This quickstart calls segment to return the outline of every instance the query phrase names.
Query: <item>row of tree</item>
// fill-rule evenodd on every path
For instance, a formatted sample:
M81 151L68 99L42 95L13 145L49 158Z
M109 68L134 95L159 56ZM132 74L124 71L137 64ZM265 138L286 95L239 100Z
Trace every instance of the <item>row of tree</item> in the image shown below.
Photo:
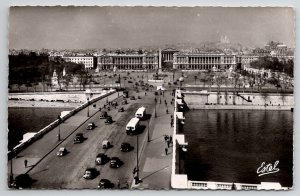
M46 85L51 87L51 78L55 69L58 77L58 82L60 86L60 81L65 81L63 82L69 83L74 76L80 77L80 85L85 86L88 81L89 75L85 68L83 64L78 64L71 62L66 62L60 57L56 57L49 60L48 55L37 55L33 51L29 54L9 55L9 85L16 84L19 86L24 85L28 87L34 86L42 82L44 90ZM65 70L66 75L63 75L63 70Z
M250 64L251 67L259 69L269 69L273 71L282 72L283 72L291 76L292 78L294 75L294 61L290 59L291 60L283 61L279 61L278 58L264 57L260 58L259 59L259 60L252 62Z

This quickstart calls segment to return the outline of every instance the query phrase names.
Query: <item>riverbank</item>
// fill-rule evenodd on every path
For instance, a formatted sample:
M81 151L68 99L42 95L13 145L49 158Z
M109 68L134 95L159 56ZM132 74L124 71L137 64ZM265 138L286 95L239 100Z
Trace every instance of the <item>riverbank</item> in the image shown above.
M53 102L35 101L26 101L22 100L18 101L14 100L8 100L8 107L31 107L48 108L75 108L79 107L79 106L84 103L80 103L82 102L74 103L57 102Z

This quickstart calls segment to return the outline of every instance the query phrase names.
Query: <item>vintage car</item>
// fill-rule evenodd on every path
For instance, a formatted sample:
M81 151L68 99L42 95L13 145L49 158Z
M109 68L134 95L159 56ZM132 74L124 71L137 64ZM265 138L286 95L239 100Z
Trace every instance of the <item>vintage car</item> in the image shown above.
M60 147L56 155L60 157L61 157L67 154L68 151L67 150L65 147L61 147L61 149Z
M93 130L95 128L95 124L92 122L88 124L86 129L89 130Z
M82 143L84 140L83 134L81 133L77 133L74 139L74 144L78 143Z

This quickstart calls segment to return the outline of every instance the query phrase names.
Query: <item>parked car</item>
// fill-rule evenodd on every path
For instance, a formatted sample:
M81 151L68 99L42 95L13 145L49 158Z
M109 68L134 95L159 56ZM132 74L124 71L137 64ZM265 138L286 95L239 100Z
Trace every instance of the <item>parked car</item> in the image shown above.
M113 121L111 116L107 116L106 121L105 119L105 124L111 124Z
M120 167L122 163L120 159L117 157L112 157L110 161L110 167L113 168L119 168Z
M124 108L122 107L118 109L118 112L124 112Z
M128 80L128 83L134 83L130 80Z
M109 141L108 140L104 140L102 143L102 148L105 149L111 148L110 147L111 145Z
M135 98L136 97L132 96L131 95L130 100L135 100Z
M67 154L67 149L64 147L59 148L59 151L57 152L57 156L61 157Z
M108 159L109 159L106 154L102 153L99 153L96 157L95 161L97 165L102 165L106 163L107 161L108 163Z
M98 185L98 188L101 189L109 189L114 187L114 184L109 181L111 180L105 179L101 179Z
M133 148L129 143L125 143L125 142L121 144L120 150L123 152L127 152L132 150Z
M74 144L78 143L82 143L84 139L83 134L81 133L77 133L74 139Z
M16 177L11 185L14 188L18 189L29 188L27 187L31 186L32 182L32 178L27 174L21 174L17 176Z
M106 111L102 111L100 115L100 119L105 119L108 115Z
M85 171L84 176L83 174L83 178L88 179L92 179L96 177L98 173L97 169L95 168L87 168Z
M87 130L93 130L95 128L95 124L92 122L87 125Z

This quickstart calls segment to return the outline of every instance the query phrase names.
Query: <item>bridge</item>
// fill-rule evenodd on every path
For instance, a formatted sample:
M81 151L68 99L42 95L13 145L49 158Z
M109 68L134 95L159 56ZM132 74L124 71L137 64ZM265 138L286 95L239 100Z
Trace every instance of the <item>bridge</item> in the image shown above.
M108 179L117 186L118 181L124 184L128 184L132 188L147 187L162 188L166 188L170 187L171 164L171 152L168 156L164 156L165 142L163 138L163 134L171 134L171 129L169 123L163 123L171 118L165 112L165 107L154 107L154 92L148 92L146 96L143 92L129 91L129 96L139 96L143 99L128 100L128 104L124 105L121 104L123 97L119 96L117 92L110 92L106 98L106 95L90 100L89 105L85 103L64 117L61 122L55 121L36 134L30 139L8 152L8 176L12 175L14 179L18 174L28 173L33 180L31 187L38 189L43 188L50 189L65 188L92 189L96 188L101 178ZM134 136L128 136L125 131L125 127L127 123L134 115L136 111L141 106L146 106L149 118L141 122L142 133ZM124 164L119 168L115 169L109 167L109 163L99 166L95 164L96 155L100 153L105 153L110 157L119 157ZM103 119L99 119L100 115L99 107L103 108L107 101L111 102L114 101L118 103L117 108L112 107L108 113L113 118L113 123L109 125L105 124ZM93 180L84 180L83 175L87 167L93 167L97 169L99 173ZM133 184L133 170L136 166L138 154L139 172L140 178L143 182L137 185ZM120 152L120 145L124 142L130 143L134 150L128 152ZM83 143L79 144L73 144L73 139L77 133L83 133L84 137ZM57 157L56 154L60 147L66 147L68 153L63 157ZM109 140L113 146L108 149L102 149L102 140ZM89 122L94 122L96 126L94 130L85 130ZM124 108L125 112L117 112L120 107ZM154 118L154 109L157 114L157 118ZM169 103L172 96L167 95ZM24 164L26 159L28 162L26 168ZM161 180L156 181L152 178L160 178ZM169 111L173 110L170 105ZM161 171L161 167L166 168ZM86 115L89 111L89 117ZM155 148L161 148L160 151ZM93 107L94 103L97 107Z

